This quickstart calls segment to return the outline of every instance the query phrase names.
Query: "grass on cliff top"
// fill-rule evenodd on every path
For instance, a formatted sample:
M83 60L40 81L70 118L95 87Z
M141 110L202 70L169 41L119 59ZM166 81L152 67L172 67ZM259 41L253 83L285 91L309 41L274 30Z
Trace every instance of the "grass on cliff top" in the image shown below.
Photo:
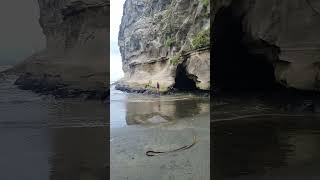
M207 29L202 31L201 31L193 38L191 43L192 49L197 49L207 46L211 45L210 44L210 28Z

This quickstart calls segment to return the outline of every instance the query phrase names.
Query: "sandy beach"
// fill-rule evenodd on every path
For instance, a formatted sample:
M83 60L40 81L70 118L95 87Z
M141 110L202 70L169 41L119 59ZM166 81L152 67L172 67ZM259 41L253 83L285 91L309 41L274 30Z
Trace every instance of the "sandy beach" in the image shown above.
M111 179L122 179L139 180L143 179L166 180L192 180L196 179L203 180L210 180L210 139L209 135L210 131L208 117L209 119L209 114L203 114L192 117L181 119L177 122L173 124L162 124L140 127L119 128L111 130L110 148L111 170ZM179 148L185 145L192 144L193 138L196 135L197 142L194 146L186 150L150 157L144 153L149 150L159 151Z
M110 178L113 180L179 180L210 180L210 133L209 100L198 99L192 96L183 96L179 95L172 97L168 96L162 97L144 96L136 94L129 94L125 93L119 96L127 98L121 98L114 96L115 101L111 101L111 118L118 118L118 122L122 116L125 125L120 126L116 119L111 119L110 156ZM195 145L188 149L174 152L166 153L156 156L147 156L146 152L150 150L157 151L168 151L192 144L194 136L197 139ZM121 113L125 115L112 116L112 113ZM119 103L114 108L112 104L122 102L122 107ZM194 113L182 113L183 110ZM111 93L115 91L111 90Z

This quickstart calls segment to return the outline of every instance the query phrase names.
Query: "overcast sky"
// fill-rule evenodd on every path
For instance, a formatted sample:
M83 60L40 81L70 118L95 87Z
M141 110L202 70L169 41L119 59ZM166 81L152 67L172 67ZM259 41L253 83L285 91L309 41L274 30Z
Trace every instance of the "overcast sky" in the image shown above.
M23 60L34 52L43 49L45 46L45 38L42 32L42 30L38 22L39 14L39 10L37 0L1 0L0 13L0 65L13 64Z
M118 42L118 37L119 27L121 23L121 21L123 10L123 5L125 1L126 0L111 0L110 11L110 49L111 54L110 61L110 78L111 82L112 82L119 79L124 76L123 75L122 66L121 56L119 51Z

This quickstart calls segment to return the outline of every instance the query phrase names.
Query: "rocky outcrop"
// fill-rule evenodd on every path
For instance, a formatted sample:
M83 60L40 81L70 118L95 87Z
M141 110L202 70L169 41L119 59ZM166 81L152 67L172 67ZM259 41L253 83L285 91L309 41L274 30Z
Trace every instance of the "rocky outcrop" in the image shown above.
M319 91L320 79L320 51L319 46L320 38L319 34L320 30L320 1L314 0L240 0L216 0L213 6L213 16L215 16L215 21L224 21L227 14L223 14L226 9L230 10L235 20L239 21L242 27L243 37L243 42L247 47L250 53L263 55L268 63L272 64L274 68L275 80L285 86L303 90L314 90ZM237 74L232 75L237 77Z
M177 88L177 71L178 67L184 67L186 72L185 76L194 81L194 86L204 90L209 90L210 86L210 63L209 52L210 38L209 1L204 0L126 0L123 10L123 15L118 40L123 63L123 68L125 75L123 79L119 81L118 89L124 89L120 87L139 89L145 89L154 90L158 81L159 82L161 91L167 91L173 88Z
M107 48L109 25L109 0L39 0L40 14L40 24L46 37L46 48L41 52L36 53L9 71L21 75L15 83L24 89L31 89L39 92L52 93L64 97L74 96L79 95L84 93L91 97L106 98L108 86L107 79L109 66Z
M196 83L196 87L200 89L206 90L210 89L210 54L205 50L201 51L200 49L196 51L191 53L186 58L186 59L185 63L184 63L187 75L191 76L190 79L193 79Z

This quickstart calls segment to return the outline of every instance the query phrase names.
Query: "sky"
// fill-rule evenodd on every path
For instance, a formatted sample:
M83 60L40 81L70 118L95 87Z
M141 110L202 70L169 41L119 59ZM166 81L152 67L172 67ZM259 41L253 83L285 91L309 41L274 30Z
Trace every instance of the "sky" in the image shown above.
M110 78L111 82L118 80L122 77L123 77L122 63L118 45L118 37L119 27L121 23L121 21L123 10L123 5L125 1L126 0L111 0L110 11L110 55L111 53L110 62Z
M0 24L1 22L0 31L0 65L13 65L29 56L45 47L45 39L38 21L39 17L39 10L37 0L1 0L0 13Z

